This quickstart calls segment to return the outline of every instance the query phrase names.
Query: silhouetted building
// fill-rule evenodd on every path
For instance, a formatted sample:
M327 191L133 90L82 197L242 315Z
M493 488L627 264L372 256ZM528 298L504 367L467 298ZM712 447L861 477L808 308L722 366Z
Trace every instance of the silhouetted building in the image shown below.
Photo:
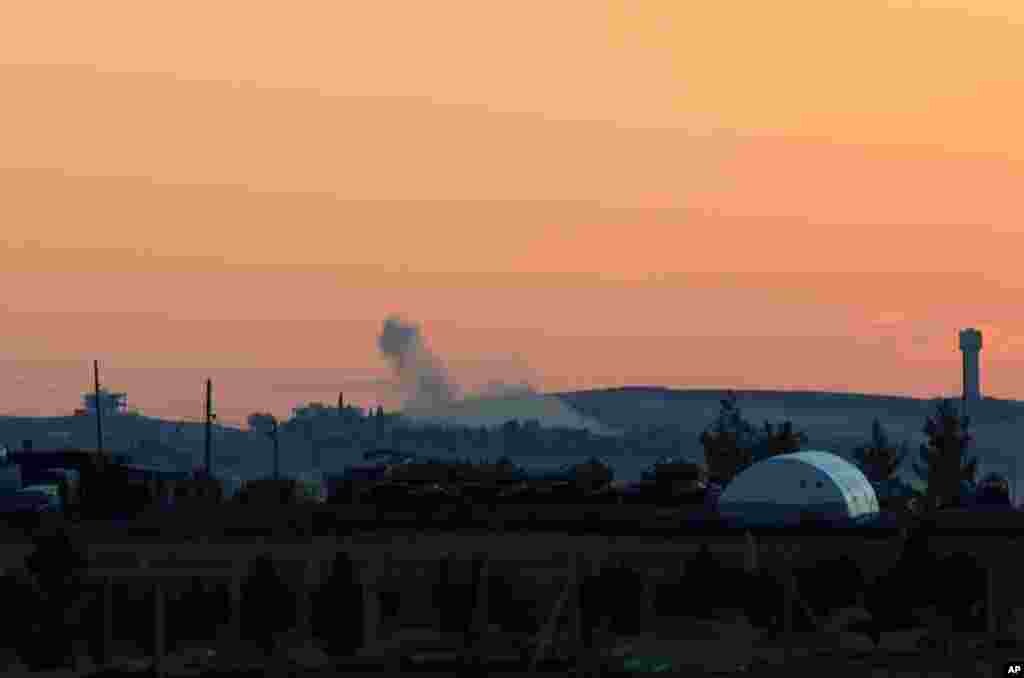
M973 328L963 329L959 334L959 341L960 349L963 355L963 375L962 379L963 391L963 400L974 401L981 399L980 380L980 351L982 347L982 337L981 332Z
M126 410L126 393L111 392L101 388L99 391L99 397L100 409L103 415L123 414ZM91 415L96 412L97 397L95 393L85 393L83 397L86 413Z

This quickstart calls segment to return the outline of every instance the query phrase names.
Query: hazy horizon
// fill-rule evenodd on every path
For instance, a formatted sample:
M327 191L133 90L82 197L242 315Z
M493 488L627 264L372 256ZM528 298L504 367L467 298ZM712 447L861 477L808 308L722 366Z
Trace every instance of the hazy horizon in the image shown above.
M101 367L101 378L104 388L127 393L128 407L146 416L171 420L202 421L204 414L205 378L213 378L214 401L219 423L245 428L248 413L267 410L282 419L290 416L292 409L311 402L321 402L330 406L336 405L339 391L344 394L345 403L366 409L380 405L388 411L402 410L402 397L392 383L388 371L293 368L217 368ZM16 364L0 360L0 377L17 388L3 390L0 396L0 416L50 417L71 415L76 408L83 407L81 397L92 390L92 365L86 361L34 362ZM958 398L960 393L953 389L931 394L895 393L874 393L829 389L781 388L710 384L689 386L681 385L670 386L654 383L595 383L574 388L537 389L536 393L548 395L579 390L632 387L672 388L682 390L817 391L860 395L925 399L944 397ZM155 381L164 384L168 395L165 400L146 396L145 385L152 387ZM465 397L482 397L487 384L479 383L468 388Z
M131 2L51 3L41 0L10 6L0 27L0 80L7 104L0 113L0 180L4 211L0 249L1 411L72 411L91 382L91 360L103 362L104 382L146 412L202 416L203 379L212 378L225 420L259 408L283 414L305 399L337 399L304 387L332 381L357 404L396 407L408 396L375 382L392 374L376 346L382 322L397 313L418 324L459 385L526 382L542 393L638 383L670 387L772 388L914 395L956 394L961 380L956 332L969 325L982 330L981 392L1000 398L1024 397L1024 317L1019 313L1024 243L1024 97L1024 5L1006 0L861 0L849 4L790 0L748 4L567 0L554 3L375 3ZM72 368L40 368L38 360L73 360Z

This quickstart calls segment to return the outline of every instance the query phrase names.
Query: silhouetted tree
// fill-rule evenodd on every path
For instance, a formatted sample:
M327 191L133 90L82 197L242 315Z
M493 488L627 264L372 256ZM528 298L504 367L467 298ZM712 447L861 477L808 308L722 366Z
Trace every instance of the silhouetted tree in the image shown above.
M922 465L914 464L913 468L919 478L927 483L926 510L931 510L946 505L955 505L961 500L963 483L973 483L977 472L977 457L968 458L967 451L974 438L968 431L969 418L960 416L950 399L941 399L938 404L935 415L927 419L923 432L928 436L928 442L920 446L920 457Z
M73 641L79 638L79 625L84 607L92 599L83 588L83 577L88 563L82 548L73 542L62 528L53 533L36 537L34 550L26 557L25 567L28 578L26 583L34 597L33 605L24 611L29 619L27 626L35 631L23 637L19 653L27 665L38 668L54 668L70 664Z
M956 585L944 586L938 591L935 600L938 613L949 618L953 621L953 630L957 632L979 632L985 629L986 571L974 556L963 552L956 552L939 560L935 576L936 581L954 583Z
M330 574L323 588L313 599L311 623L314 635L325 641L327 652L335 656L350 656L362 645L363 629L363 596L358 569L347 552L339 552L335 557Z
M871 483L879 483L887 481L894 475L908 454L908 444L905 442L898 446L890 442L887 434L879 420L875 419L872 425L872 435L870 444L860 446L854 450L854 457Z
M763 568L754 572L736 570L722 583L736 581L731 587L735 594L740 594L740 604L752 626L759 629L782 631L785 618L783 609L786 599L785 589L788 576L784 570L768 570ZM814 622L807 614L803 605L794 604L791 610L792 629L797 632L809 632L815 629ZM798 579L797 586L801 586Z
M472 583L455 581L454 570L456 563L454 556L450 554L441 559L439 580L434 586L434 598L435 608L439 611L441 629L446 632L461 633L468 631L475 600Z
M859 595L865 591L866 581L861 568L853 558L845 554L837 558L820 561L811 567L797 569L795 574L800 594L818 617L825 618L843 607L852 607L857 604Z
M614 480L614 473L611 467L595 457L590 457L585 463L573 466L573 476L576 487L581 490L592 491L609 485Z
M938 560L929 547L930 536L934 533L935 526L932 520L925 517L910 531L895 565L866 588L865 603L872 620L855 624L849 627L851 631L866 633L877 646L883 631L893 631L921 627L923 623L914 610L934 606L937 597L944 589L935 586L933 581L942 581L932 573L938 572Z
M184 641L195 641L208 640L216 636L218 627L229 621L230 600L227 588L221 584L209 590L204 587L200 577L192 577L188 587L177 599L169 597L165 602L168 645Z
M582 578L581 597L584 626L585 632L598 626L602 618L609 618L611 631L622 633L632 633L642 629L646 617L645 576L619 563L612 566L604 569L596 576L586 576Z
M269 434L273 423L276 419L272 414L261 412L254 412L247 416L247 423L250 430L263 434Z
M275 477L279 474L279 429L277 419L271 414L258 412L250 414L247 421L250 429L255 432L267 436L273 446L274 459L272 460Z
M536 586L535 582L525 577L515 577L496 574L488 576L489 621L500 626L503 631L522 633L536 633L539 628L538 614L541 607L536 600L521 591L530 591Z
M501 427L501 433L509 443L514 444L518 435L520 434L520 424L518 420L513 419L505 422Z
M295 598L277 572L273 562L269 556L259 556L250 562L248 574L242 583L241 616L243 637L257 644L265 653L270 654L274 647L273 640L276 633L292 628L296 618Z
M694 463L678 458L665 458L656 462L651 472L645 473L645 479L653 479L656 497L659 502L669 501L673 505L680 503L690 504L703 501L709 474L700 464Z
M771 423L766 422L753 451L753 461L756 462L773 456L798 452L808 439L805 433L794 431L792 422L786 420L776 428Z
M701 618L710 618L715 607L720 606L720 598L724 591L710 582L722 583L723 569L722 564L714 557L706 543L702 543L695 556L686 563L684 578L686 584L687 594L686 606L689 615Z
M756 443L756 429L743 418L734 393L730 391L725 399L721 400L721 409L711 428L701 433L700 441L704 449L705 461L710 477L717 482L726 483L753 462L753 447Z
M31 634L31 629L25 627L24 611L31 610L34 593L28 581L26 576L18 576L13 572L6 572L0 576L0 598L8 609L23 611L20 615L8 613L0 617L0 636L3 640L1 644L5 647L17 649L22 648L25 638Z

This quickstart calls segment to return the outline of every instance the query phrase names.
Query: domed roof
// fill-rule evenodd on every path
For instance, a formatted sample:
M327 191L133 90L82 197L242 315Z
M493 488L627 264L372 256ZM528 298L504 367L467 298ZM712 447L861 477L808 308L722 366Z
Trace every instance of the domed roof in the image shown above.
M748 522L798 522L802 515L812 511L819 518L849 520L877 514L879 510L878 501L873 487L864 474L852 463L833 453L822 451L806 451L773 456L753 464L734 478L725 489L718 503L720 514Z

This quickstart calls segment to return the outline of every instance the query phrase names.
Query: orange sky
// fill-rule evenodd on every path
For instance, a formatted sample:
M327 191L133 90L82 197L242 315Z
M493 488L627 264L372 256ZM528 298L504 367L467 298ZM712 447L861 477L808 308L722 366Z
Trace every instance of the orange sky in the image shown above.
M624 384L817 388L930 395L959 388L955 329L973 324L985 331L983 390L1001 397L1023 396L1020 252L1024 251L1024 5L1012 0L680 3L673 0L486 3L186 1L167 3L37 1L7 8L0 29L0 183L3 207L0 246L0 316L7 336L0 360L0 380L38 360L84 361L98 357L111 366L205 368L312 367L383 371L373 340L385 316L396 311L416 320L462 381L527 376L543 389ZM4 396L6 411L69 409L78 393ZM147 379L125 372L120 385L143 410L166 408L167 398ZM239 413L262 406L258 377L233 403ZM391 401L376 385L352 394L358 402Z

